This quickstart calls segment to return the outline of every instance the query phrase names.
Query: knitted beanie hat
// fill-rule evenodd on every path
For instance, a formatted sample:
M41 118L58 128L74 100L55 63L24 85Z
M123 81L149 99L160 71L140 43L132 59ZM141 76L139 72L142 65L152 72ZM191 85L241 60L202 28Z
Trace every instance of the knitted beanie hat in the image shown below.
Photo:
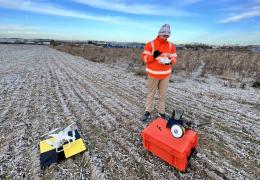
M170 25L169 24L165 24L163 25L162 26L160 30L159 29L158 35L166 35L170 36L171 32L170 29Z

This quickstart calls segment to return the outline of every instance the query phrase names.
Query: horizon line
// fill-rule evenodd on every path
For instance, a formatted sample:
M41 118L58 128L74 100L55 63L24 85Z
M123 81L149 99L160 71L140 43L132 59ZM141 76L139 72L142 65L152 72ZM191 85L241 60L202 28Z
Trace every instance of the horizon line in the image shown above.
M83 41L81 42L88 41L92 41L109 42L126 43L133 43L146 44L146 42L142 42L126 41L118 41L108 40L110 41L106 40L95 40L91 39L81 40L76 39L72 40L64 39L45 38L29 38L13 37L0 37L0 39L15 39L32 40L46 40L63 41ZM191 44L193 45L198 44L214 46L225 46L229 45L236 46L260 46L260 44L252 44L244 45L231 43L229 44L214 44L198 42L191 42L189 43L175 43L173 44L180 45Z

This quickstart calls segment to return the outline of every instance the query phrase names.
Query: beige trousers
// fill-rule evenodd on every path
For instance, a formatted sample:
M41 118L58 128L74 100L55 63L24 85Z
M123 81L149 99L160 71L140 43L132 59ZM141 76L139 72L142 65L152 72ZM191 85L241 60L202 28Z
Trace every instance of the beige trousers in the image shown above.
M153 102L154 96L156 92L157 88L159 91L159 97L158 108L158 112L163 114L164 112L165 114L165 103L166 93L168 88L170 76L167 77L167 78L159 80L157 79L152 78L148 76L148 92L146 102L146 109L145 111L151 112L153 108Z

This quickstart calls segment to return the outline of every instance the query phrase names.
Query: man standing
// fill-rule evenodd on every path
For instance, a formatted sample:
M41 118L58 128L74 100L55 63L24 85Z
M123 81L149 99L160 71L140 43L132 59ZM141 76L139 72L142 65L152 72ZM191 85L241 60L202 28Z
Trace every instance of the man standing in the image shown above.
M145 112L142 118L142 121L146 121L150 119L150 114L153 108L153 100L157 89L159 90L158 114L159 117L166 118L165 111L165 103L166 93L168 88L169 80L172 71L172 67L171 65L176 63L176 49L173 43L167 41L171 33L170 31L170 27L168 24L164 24L159 31L157 37L153 41L149 42L145 45L144 50L142 53L142 59L146 65L146 71L148 75L148 93L146 101L146 107Z

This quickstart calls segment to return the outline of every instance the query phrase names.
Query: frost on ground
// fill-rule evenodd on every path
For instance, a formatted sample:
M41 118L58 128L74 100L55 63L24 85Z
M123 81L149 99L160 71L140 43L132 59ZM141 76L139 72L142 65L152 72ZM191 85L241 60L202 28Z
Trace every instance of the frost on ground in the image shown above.
M190 78L173 75L167 97L167 113L171 113L173 108L181 108L185 110L184 117L197 123L209 122L211 124L198 129L200 139L197 157L191 160L187 173L181 173L158 158L143 149L140 133L147 123L140 122L139 118L143 114L146 92L146 81L144 77L137 76L121 67L91 62L82 58L74 56L43 46L15 45L0 45L0 178L48 179L52 178L65 179L171 179L203 178L208 179L255 179L260 176L260 89L249 88L243 89L225 87L223 82L215 77L199 78L194 75ZM88 151L42 170L39 164L39 141L42 135L51 130L58 127L65 127L75 121L78 129L88 147Z

